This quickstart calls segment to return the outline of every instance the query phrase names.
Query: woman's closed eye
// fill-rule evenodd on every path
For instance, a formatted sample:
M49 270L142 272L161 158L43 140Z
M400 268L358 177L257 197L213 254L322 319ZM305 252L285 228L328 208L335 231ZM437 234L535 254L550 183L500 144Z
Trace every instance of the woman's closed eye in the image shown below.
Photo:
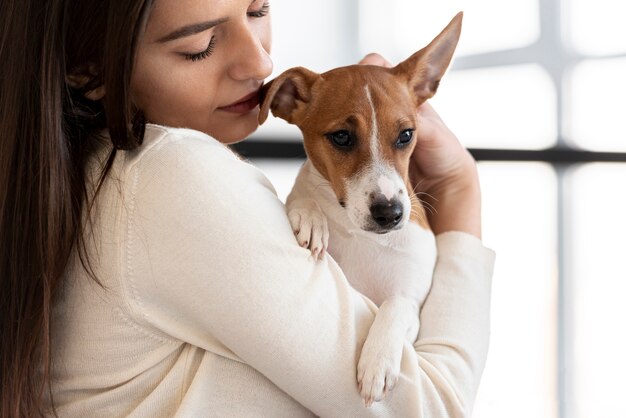
M195 53L185 53L184 55L186 59L194 62L208 58L214 51L216 42L214 34L210 40L209 44L205 50ZM252 18L261 18L267 16L269 12L270 7L269 2L265 2L258 10L248 12L247 15Z
M247 15L250 17L257 18L261 18L267 16L269 12L270 6L269 2L267 1L265 2L264 2L261 8L255 11L248 12Z
M204 59L208 57L213 53L215 46L215 35L213 35L210 40L208 45L206 49L200 52L196 53L188 53L190 54L185 53L184 55L187 60L196 61L198 61Z

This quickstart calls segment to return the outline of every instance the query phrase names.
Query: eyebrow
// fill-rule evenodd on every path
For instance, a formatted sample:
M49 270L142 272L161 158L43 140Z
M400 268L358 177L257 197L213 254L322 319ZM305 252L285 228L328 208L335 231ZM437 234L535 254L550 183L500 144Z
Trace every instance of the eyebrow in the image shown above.
M195 34L203 32L220 24L228 21L228 18L220 18L220 19L204 22L188 25L181 28L177 29L170 33L157 40L157 42L162 43L168 42L174 40L184 37L190 36Z

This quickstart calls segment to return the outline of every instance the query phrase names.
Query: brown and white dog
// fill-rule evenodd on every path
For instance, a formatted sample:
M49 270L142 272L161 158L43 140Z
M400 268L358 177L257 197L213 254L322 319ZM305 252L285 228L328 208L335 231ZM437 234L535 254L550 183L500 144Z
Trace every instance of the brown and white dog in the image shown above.
M319 74L301 67L289 69L264 87L259 120L264 123L271 108L272 114L298 126L302 132L308 159L301 169L287 201L288 216L300 245L311 250L315 258L322 258L326 250L342 268L351 285L378 305L379 309L362 349L357 367L357 379L359 390L367 405L382 400L398 381L403 347L406 342L414 343L419 329L419 310L429 291L436 258L435 239L428 225L424 206L414 194L409 177L409 163L419 125L416 108L435 94L440 80L448 68L460 35L462 16L460 12L431 43L394 68L363 65L347 66Z

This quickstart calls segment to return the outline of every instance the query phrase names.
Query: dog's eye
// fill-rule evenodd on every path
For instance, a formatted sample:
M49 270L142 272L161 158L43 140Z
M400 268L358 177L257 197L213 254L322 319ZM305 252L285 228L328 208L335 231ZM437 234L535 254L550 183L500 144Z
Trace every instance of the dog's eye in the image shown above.
M396 141L396 147L400 148L405 146L409 144L411 141L413 137L413 129L406 129L400 133Z
M353 144L353 140L352 136L350 132L343 130L333 132L326 134L326 137L336 145L336 146L344 148L349 147Z

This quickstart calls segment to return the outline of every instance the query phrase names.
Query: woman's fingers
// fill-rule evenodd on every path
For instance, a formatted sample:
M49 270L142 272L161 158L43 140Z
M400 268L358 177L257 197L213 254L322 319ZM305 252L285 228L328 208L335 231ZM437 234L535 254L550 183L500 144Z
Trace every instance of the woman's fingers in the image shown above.
M387 60L384 57L377 53L370 53L365 56L359 63L359 64L364 65L375 65L380 66L387 67L389 68L394 66Z

